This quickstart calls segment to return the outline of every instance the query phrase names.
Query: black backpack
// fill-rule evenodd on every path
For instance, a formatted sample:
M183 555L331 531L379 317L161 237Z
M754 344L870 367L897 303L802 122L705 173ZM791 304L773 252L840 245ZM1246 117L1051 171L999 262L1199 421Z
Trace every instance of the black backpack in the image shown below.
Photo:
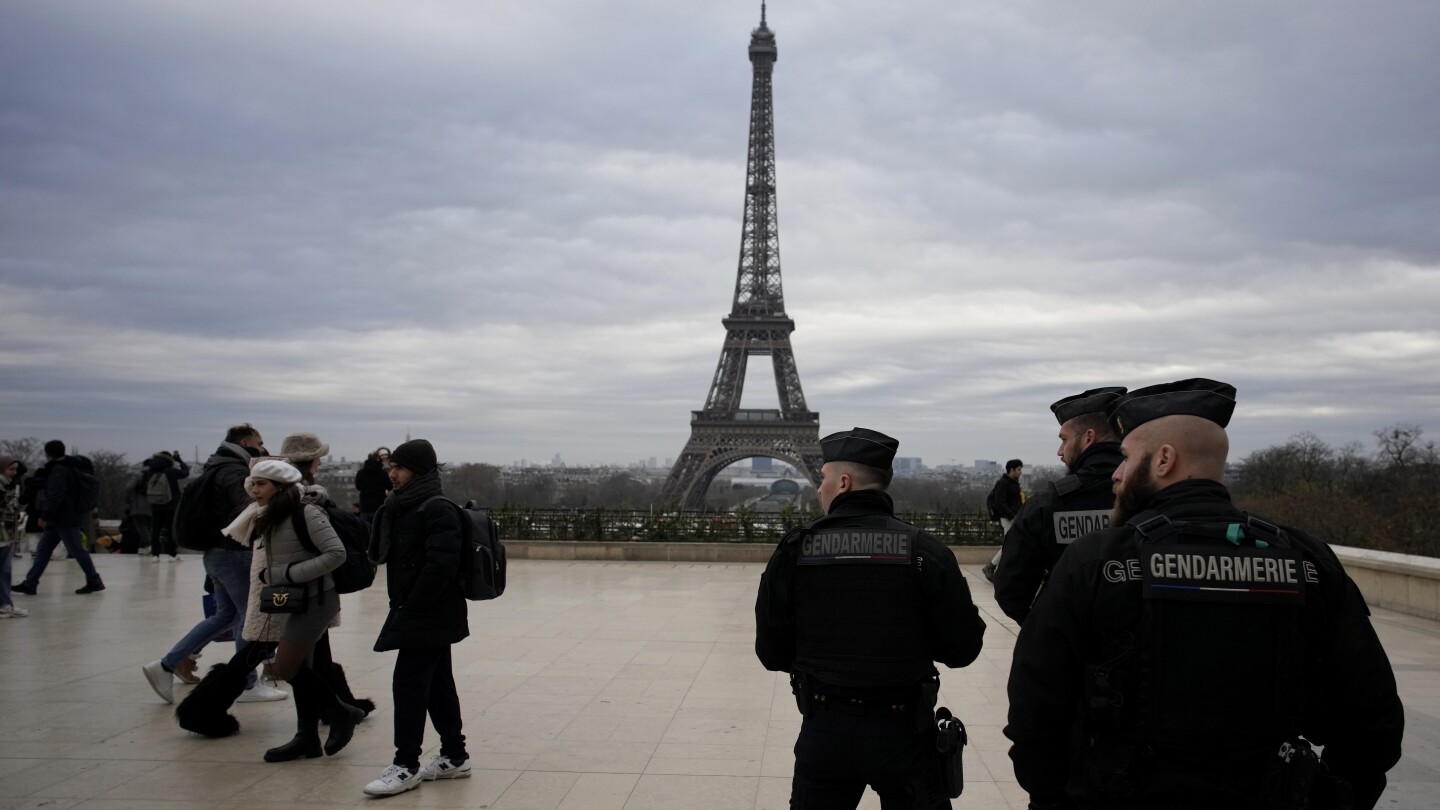
M507 554L500 538L499 528L486 511L467 505L462 507L442 494L428 499L421 505L421 510L432 501L442 499L454 505L461 512L462 535L462 591L466 599L473 601L484 601L494 599L503 594L506 584Z
M83 515L92 511L97 507L99 498L99 482L94 473L93 461L84 456L73 456L74 462L70 467L76 475L74 489L68 494L72 507L77 514Z
M369 531L367 525L354 513L341 508L332 500L327 500L322 504L317 504L325 513L332 527L346 548L346 559L339 567L330 572L337 592L341 594L353 593L370 587L374 582L377 566L368 559ZM292 525L300 542L310 553L318 555L319 551L311 539L302 507L292 515Z
M998 496L1001 484L998 480L991 490L986 500L986 504L989 514L990 520L999 520L1000 516L997 508Z
M218 519L211 492L214 487L214 480L221 465L213 464L204 469L198 477L183 488L176 503L172 524L172 536L179 547L197 551L206 551L220 546L222 538L220 532L228 522Z

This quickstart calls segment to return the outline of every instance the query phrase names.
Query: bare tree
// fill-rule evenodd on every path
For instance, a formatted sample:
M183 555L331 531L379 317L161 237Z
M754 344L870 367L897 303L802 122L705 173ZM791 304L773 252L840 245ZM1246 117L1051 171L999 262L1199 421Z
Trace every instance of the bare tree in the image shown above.
M0 454L8 455L23 462L27 469L34 470L44 463L43 450L43 442L36 438L28 437L14 440L0 440Z
M1435 450L1433 442L1427 446L1421 444L1420 438L1424 431L1417 425L1402 423L1398 423L1374 432L1379 444L1378 458L1389 467L1403 469L1419 461L1427 449L1433 457Z
M98 507L100 516L107 519L120 519L130 500L130 490L135 483L136 473L132 465L127 463L125 454L106 450L96 450L86 454L93 464L100 487L99 503Z

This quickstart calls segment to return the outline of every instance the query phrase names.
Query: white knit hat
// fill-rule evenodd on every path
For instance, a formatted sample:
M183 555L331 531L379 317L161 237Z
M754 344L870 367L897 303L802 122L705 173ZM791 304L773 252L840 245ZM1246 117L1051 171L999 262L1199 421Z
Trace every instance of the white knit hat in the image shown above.
M251 477L261 478L285 484L298 484L302 479L300 471L286 460L269 457L263 457L252 460L250 472Z

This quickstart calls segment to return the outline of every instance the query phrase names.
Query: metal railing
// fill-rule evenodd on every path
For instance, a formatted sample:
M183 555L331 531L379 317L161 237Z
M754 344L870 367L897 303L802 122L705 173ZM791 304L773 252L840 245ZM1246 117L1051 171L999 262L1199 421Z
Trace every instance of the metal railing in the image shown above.
M776 543L791 529L815 517L817 513L791 509L774 512L761 512L743 509L730 512L623 510L615 509L550 509L504 506L488 510L500 527L503 540L621 542L739 542ZM899 516L950 545L998 545L1001 541L998 525L981 515L945 513L918 513Z

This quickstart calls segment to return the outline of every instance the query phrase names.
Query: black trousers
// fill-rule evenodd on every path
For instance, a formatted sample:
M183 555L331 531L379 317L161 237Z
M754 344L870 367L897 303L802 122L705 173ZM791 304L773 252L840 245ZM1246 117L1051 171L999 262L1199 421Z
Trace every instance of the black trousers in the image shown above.
M447 645L441 647L399 648L392 682L395 717L394 742L396 749L394 763L417 771L421 754L427 712L441 739L440 752L452 761L467 760L460 705L452 668L451 647Z
M885 810L950 810L951 804L945 790L934 734L917 733L913 716L883 707L834 707L812 710L805 718L795 746L795 761L790 810L852 810L858 805L867 784L875 789Z
M159 556L162 552L174 557L179 553L174 539L172 522L174 517L174 509L170 504L164 505L151 505L151 556Z

